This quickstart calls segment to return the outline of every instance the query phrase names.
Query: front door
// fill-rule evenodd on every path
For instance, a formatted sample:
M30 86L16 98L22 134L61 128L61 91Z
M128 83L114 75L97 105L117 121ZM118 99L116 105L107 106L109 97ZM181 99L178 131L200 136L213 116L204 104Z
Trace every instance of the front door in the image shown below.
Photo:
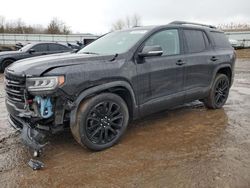
M179 35L178 29L167 29L158 32L154 34L144 43L143 47L148 46L160 46L164 52L161 56L151 57L144 57L144 59L139 61L137 65L138 83L138 97L140 105L141 111L144 114L152 113L166 108L179 103L182 103L184 94L183 91L183 86L184 70L183 66L185 62L183 60L183 55L181 55L181 51Z

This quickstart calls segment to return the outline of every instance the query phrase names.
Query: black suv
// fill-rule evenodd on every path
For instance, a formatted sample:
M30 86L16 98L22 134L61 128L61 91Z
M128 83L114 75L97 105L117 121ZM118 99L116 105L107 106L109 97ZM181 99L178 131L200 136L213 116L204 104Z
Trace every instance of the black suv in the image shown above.
M0 72L3 72L5 69L7 67L14 62L18 60L19 60L32 57L46 55L58 53L68 52L72 51L72 49L64 45L58 43L46 42L48 43L42 42L38 42L40 43L34 43L28 44L21 48L20 50L16 51L12 51L0 52Z
M23 141L34 150L40 150L46 143L45 138L48 133L55 133L69 126L76 141L92 150L103 150L118 142L128 126L129 121L184 103L200 99L208 108L217 109L222 107L226 101L233 81L235 58L235 53L224 33L212 26L183 22L173 22L167 25L154 27L139 27L110 33L103 36L82 49L78 53L72 54L27 59L9 66L5 71L6 103L9 114L9 120L12 126L22 130Z

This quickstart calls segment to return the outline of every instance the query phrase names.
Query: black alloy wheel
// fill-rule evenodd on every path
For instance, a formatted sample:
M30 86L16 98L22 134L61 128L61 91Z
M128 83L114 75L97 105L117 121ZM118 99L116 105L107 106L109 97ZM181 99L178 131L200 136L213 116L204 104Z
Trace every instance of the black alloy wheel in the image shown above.
M127 105L125 101L119 96L115 94L111 93L102 93L85 100L82 102L78 109L77 120L75 124L71 125L71 131L73 135L77 142L86 147L92 150L98 151L106 149L112 146L118 142L121 138L125 132L128 125L129 119L129 114Z
M221 106L219 105L224 104L227 98L229 90L229 84L228 79L220 79L217 83L215 89L214 100L217 106Z
M87 117L86 124L86 131L88 139L92 142L96 144L106 144L110 142L116 138L119 134L118 134L120 131L123 125L124 116L121 110L121 109L120 105L112 101L105 101L100 103L99 103L91 109Z
M203 100L206 107L213 109L217 109L222 108L222 106L226 103L229 93L230 88L230 84L228 76L224 74L218 74L215 78L214 82L211 89L210 89L208 97L207 97Z

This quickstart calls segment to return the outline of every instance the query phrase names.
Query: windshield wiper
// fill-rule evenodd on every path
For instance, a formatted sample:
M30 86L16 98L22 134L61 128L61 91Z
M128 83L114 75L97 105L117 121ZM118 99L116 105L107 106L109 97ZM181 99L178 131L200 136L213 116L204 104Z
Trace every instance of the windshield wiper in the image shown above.
M82 53L87 54L91 54L100 55L98 53L92 52L82 52Z

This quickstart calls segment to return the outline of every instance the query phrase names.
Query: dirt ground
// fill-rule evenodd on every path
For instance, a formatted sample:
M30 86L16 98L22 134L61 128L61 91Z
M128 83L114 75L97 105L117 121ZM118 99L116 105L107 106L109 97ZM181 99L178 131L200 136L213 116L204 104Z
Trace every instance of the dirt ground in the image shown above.
M44 154L40 159L45 163L46 167L40 171L34 171L25 164L31 158L27 150L20 142L18 136L6 121L7 115L4 103L3 78L1 74L0 87L1 94L0 99L0 187L171 187L219 187L250 187L250 59L238 59L236 65L236 72L234 84L231 90L229 98L223 109L217 110L208 110L199 102L190 103L169 111L162 112L132 123L124 137L118 145L102 152L91 152L77 144L74 140L69 131L54 137L51 141Z
M242 59L243 57L243 59L247 58L250 59L250 49L238 49L240 50L236 50L237 56L238 57Z

